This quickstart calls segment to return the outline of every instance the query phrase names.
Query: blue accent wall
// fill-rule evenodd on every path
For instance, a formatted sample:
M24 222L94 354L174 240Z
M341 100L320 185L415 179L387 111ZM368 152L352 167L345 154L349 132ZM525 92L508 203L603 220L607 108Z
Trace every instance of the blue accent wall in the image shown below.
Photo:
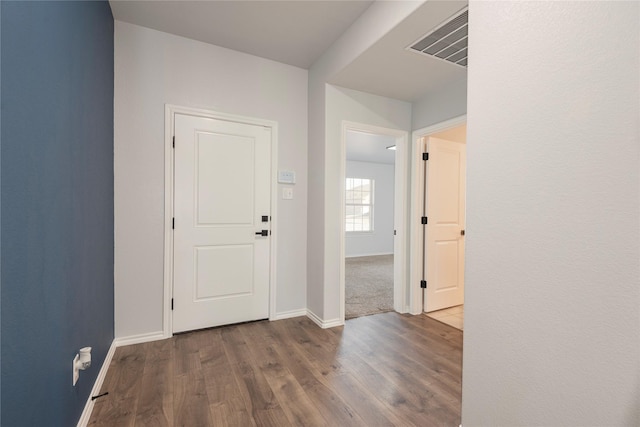
M72 426L77 423L114 335L113 254L114 250L113 185L113 98L114 74L113 17L108 3L91 1L35 2L1 1L0 6L1 34L1 76L0 89L1 111L0 183L1 187L1 274L1 426ZM72 386L72 358L83 346L92 346L93 365L82 373L76 387Z

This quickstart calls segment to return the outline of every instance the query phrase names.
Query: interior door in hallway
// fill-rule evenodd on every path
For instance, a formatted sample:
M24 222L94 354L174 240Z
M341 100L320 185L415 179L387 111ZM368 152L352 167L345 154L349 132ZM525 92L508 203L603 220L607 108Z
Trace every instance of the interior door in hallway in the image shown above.
M269 316L270 260L270 226L271 128L262 126L187 115L175 114L174 182L174 237L173 332L178 332L265 318Z
M429 137L426 142L429 155L427 177L427 222L426 256L427 286L425 300L425 311L429 312L463 304L464 286L464 248L466 169L466 148L464 144L437 138Z

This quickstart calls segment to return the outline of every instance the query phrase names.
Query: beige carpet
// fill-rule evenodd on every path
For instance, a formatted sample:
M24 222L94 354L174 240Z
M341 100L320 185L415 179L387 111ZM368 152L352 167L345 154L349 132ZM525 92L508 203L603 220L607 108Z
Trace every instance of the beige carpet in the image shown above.
M345 318L347 319L374 314L393 311L393 255L382 255L380 256L373 256L346 258L345 263Z

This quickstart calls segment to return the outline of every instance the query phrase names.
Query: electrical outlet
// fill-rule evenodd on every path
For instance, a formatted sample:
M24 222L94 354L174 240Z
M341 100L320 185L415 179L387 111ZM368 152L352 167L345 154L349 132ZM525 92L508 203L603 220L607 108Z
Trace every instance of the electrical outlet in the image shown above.
M72 371L73 369L73 386L75 386L79 378L79 371L78 367L79 363L79 358L80 358L79 354L76 354L73 360Z

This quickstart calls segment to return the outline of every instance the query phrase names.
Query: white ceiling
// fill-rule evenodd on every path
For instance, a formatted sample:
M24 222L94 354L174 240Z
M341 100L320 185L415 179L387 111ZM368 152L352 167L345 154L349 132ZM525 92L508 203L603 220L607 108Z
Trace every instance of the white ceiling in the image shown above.
M386 149L386 147L395 145L395 137L391 136L372 134L356 131L348 131L346 134L346 159L350 161L357 161L390 164L395 164L395 151Z
M307 69L312 65L373 2L368 0L347 1L343 0L322 1L306 0L284 1L261 0L257 1L206 1L110 0L114 19L201 41ZM456 81L466 78L466 69L443 61L406 51L406 47L464 7L467 1L438 1L428 0L404 21L333 78L330 83L344 87L411 102Z
M373 1L316 1L308 0L286 1L162 1L110 0L111 9L115 19L243 52L302 68L308 69L313 63L370 5Z
M442 60L420 54L404 49L468 5L466 1L426 1L423 5L339 73L331 79L330 83L352 89L411 102L422 98L424 95L466 78L467 69Z

